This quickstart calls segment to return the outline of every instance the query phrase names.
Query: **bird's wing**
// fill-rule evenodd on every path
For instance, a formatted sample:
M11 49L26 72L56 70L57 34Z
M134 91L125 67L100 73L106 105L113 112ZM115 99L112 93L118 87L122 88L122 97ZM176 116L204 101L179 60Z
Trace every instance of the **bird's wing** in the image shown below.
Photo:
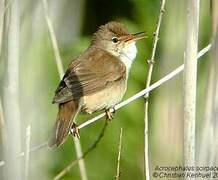
M66 72L55 93L55 96L53 102L56 103L63 103L75 99L77 99L83 96L95 93L109 86L113 85L114 82L125 78L126 70L125 65L117 58L111 54L101 49L94 48L87 51L84 55L80 56L74 61L71 64Z

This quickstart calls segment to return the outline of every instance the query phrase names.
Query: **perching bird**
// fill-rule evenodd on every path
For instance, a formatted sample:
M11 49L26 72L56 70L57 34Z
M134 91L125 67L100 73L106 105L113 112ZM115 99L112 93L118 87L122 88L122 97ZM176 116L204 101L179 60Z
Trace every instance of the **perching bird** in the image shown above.
M59 104L59 109L53 133L49 143L50 147L54 145L59 146L64 143L69 132L72 127L75 128L74 120L79 112L85 112L90 114L100 110L105 110L109 120L113 118L111 110L114 106L122 100L127 88L127 80L131 66L136 56L137 52L135 44L136 41L145 37L143 31L142 33L130 34L124 26L123 24L116 22L109 22L108 24L102 25L92 37L91 44L86 50L72 61L67 70L64 76L60 82L55 92L55 96L53 102Z

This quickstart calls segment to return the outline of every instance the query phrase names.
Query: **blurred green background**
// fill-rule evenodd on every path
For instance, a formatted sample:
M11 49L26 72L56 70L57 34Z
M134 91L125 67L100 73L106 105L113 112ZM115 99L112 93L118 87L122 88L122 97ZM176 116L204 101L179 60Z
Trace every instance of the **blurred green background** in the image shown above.
M160 7L159 0L85 0L67 0L55 1L49 0L48 5L49 15L53 24L63 64L65 69L75 56L82 52L88 47L92 35L100 25L112 20L120 21L126 25L130 32L146 31L149 38L137 43L138 53L137 57L132 67L128 83L128 90L124 98L130 97L145 87L147 68L147 61L151 54L152 42ZM59 78L50 37L45 19L41 1L22 0L20 5L21 9L20 70L20 94L22 126L24 130L27 124L32 124L31 145L33 146L44 142L48 137L56 118L57 106L51 103ZM88 180L106 180L113 179L116 173L117 158L120 128L123 127L123 146L121 158L121 180L143 179L144 175L143 171L144 125L144 100L141 98L116 112L114 120L110 122L102 139L98 145L85 159ZM164 84L159 88L151 92L149 100L149 143L151 171L157 166L181 165L183 149L183 112L182 73L172 80ZM186 1L174 0L167 0L160 32L160 39L158 45L152 81L153 83L183 63L183 58L185 39ZM71 136L60 149L42 149L31 154L30 165L30 180L44 180L51 179L72 161L76 159L75 150ZM205 100L204 96L207 77L207 55L203 61L199 62L198 67L197 118L197 134L201 130L203 117ZM211 37L210 18L210 6L208 0L201 0L200 21L199 49L207 45ZM104 119L81 130L80 135L83 152L90 146L98 136L104 123ZM62 178L63 180L80 179L78 164ZM6 57L3 50L0 63L0 77L2 82L4 78ZM77 121L78 125L92 117L81 114Z

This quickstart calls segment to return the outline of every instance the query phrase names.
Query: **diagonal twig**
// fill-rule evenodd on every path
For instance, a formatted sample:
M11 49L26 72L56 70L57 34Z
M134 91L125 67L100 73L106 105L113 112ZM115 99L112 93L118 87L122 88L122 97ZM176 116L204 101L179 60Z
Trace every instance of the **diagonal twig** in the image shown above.
M165 83L172 79L173 78L177 75L184 70L184 63L177 68L171 72L166 75L162 78L147 88L146 88L139 92L127 99L123 101L115 106L115 110L117 110L127 105L148 93ZM105 116L105 113L101 113L95 117L85 122L78 126L79 129L81 129L90 125L93 124L98 121L103 117ZM200 58L208 52L211 48L211 44L209 44L200 51L199 50L197 58L200 60ZM30 149L30 152L33 152L44 148L47 147L47 141L43 143L35 146ZM4 161L0 161L0 166L2 166L4 165ZM24 151L19 154L19 157L24 155Z
M156 30L154 33L153 47L151 57L149 61L148 59L148 71L146 84L146 88L148 88L150 86L155 60L154 60L156 52L157 45L159 38L160 27L162 19L163 14L165 10L165 0L161 0L161 5L158 20ZM143 97L145 98L144 111L145 111L144 116L144 173L146 177L147 180L151 179L150 178L149 167L149 152L148 133L148 104L149 106L148 101L149 93L148 93Z
M177 75L181 72L182 72L184 68L184 63L177 68L153 84L147 88L146 88L134 95L118 104L113 108L116 110L117 110L127 105L132 102L148 93L153 90L160 86L171 79ZM105 113L102 113L78 126L79 129L81 129L89 125L94 123L106 115ZM211 44L209 44L198 53L198 60L201 57L211 49Z

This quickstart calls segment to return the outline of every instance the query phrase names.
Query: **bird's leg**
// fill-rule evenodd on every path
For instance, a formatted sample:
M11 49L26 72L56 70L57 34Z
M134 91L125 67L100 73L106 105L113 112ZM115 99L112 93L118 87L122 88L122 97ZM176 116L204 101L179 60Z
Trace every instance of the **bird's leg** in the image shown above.
M108 120L112 120L114 117L114 115L113 115L115 112L115 108L111 107L113 108L110 108L105 110L106 116L107 121Z
M80 138L79 131L78 127L77 127L76 123L73 122L72 126L71 127L71 134L75 137Z

